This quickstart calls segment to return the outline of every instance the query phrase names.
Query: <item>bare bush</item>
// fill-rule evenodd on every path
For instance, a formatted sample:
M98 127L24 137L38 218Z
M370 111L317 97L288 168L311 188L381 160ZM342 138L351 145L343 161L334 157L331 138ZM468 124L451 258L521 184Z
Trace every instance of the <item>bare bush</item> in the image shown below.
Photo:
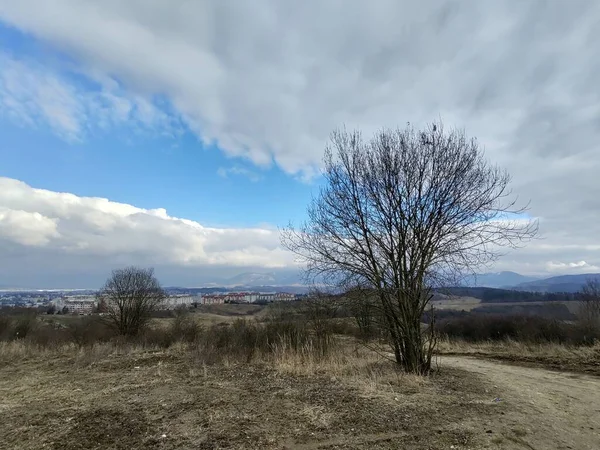
M175 316L171 323L169 331L173 339L177 341L188 342L193 342L197 340L202 330L200 325L184 306L175 310Z
M28 313L17 317L13 325L13 338L18 339L25 339L35 331L38 326L38 321L36 315L33 313Z
M324 187L308 208L308 221L298 229L290 227L283 232L282 243L306 264L308 277L347 286L359 286L371 290L374 294L395 359L409 373L428 374L436 338L432 326L421 329L421 318L431 299L433 287L456 275L492 261L503 246L513 247L536 234L536 224L525 220L511 220L511 214L522 212L510 196L508 173L487 163L476 140L467 138L462 131L445 132L439 122L419 132L409 125L403 130L382 130L366 143L359 132L338 131L333 133L331 145L326 150L324 162Z
M346 292L344 296L348 308L353 316L359 331L359 337L363 339L368 340L377 337L381 337L380 332L385 329L385 321L378 304L376 296L372 290L355 287Z
M494 315L468 314L461 317L449 318L440 321L438 329L443 337L470 342L504 341L509 340L527 343L551 343L578 346L594 345L595 341L600 337L600 332L590 333L590 330L580 324L569 323L553 319L536 316L514 315Z
M582 289L581 301L578 313L579 319L582 323L584 325L592 329L600 330L600 279L596 278L589 278L586 282Z
M330 345L333 339L333 334L336 329L335 322L339 312L343 305L339 297L322 292L318 290L314 290L303 304L304 308L303 313L311 328L315 336L315 341L318 346L318 349L323 355L327 353Z
M108 321L121 335L130 337L135 336L146 326L151 317L152 312L157 309L167 296L154 274L153 269L144 269L132 266L122 269L115 270L97 295L99 302L104 302L106 306L106 317Z
M109 341L115 336L114 329L101 320L97 317L83 317L69 322L67 328L71 340L80 347L88 346L92 346L96 344Z
M0 340L9 340L12 336L12 332L13 320L9 315L0 314Z

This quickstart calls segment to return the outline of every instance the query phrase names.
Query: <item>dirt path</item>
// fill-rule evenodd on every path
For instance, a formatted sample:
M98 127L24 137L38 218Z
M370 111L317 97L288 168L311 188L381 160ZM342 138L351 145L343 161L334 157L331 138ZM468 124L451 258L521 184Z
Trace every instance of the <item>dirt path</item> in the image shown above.
M490 395L501 399L507 405L506 413L495 423L490 424L490 447L506 449L574 449L578 450L591 449L600 449L600 378L585 375L510 365L497 362L466 357L447 357L440 359L440 367L449 366L473 372L490 382Z

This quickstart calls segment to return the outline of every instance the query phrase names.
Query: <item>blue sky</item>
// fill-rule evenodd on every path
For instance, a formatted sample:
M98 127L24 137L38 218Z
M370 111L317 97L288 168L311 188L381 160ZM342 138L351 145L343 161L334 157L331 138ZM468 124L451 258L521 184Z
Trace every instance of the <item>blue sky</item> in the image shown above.
M301 221L312 192L317 190L315 183L306 183L284 173L274 165L267 169L257 168L245 161L226 158L216 145L205 146L194 136L187 132L175 139L139 137L128 142L119 136L102 135L77 142L66 142L45 129L35 130L24 128L5 120L0 125L3 138L0 147L2 162L1 175L24 181L32 186L62 192L69 192L81 196L106 197L114 201L131 204L144 208L166 208L171 215L195 220L211 226L255 226L266 223L284 227L290 220ZM241 169L249 172L239 174L227 172L223 177L223 171Z
M291 220L297 222L301 220L312 192L317 192L316 181L306 182L285 173L275 164L260 168L243 158L228 158L219 148L217 143L205 144L172 114L172 119L180 128L170 136L143 132L125 123L103 130L90 125L90 129L76 139L64 139L43 123L37 123L35 127L24 126L16 120L4 117L0 123L0 132L3 138L0 144L1 175L22 180L34 187L75 194L79 196L103 197L149 209L165 207L171 215L199 221L206 225L250 227L266 223L283 227ZM72 60L52 47L10 27L0 24L0 40L7 52L17 59L33 59L51 64L73 83L91 91L98 90L98 85L68 70L73 64ZM162 110L171 115L170 107Z
M112 266L132 264L160 266L167 284L193 284L246 271L295 271L294 257L281 247L277 227L301 220L312 194L317 193L320 162L331 131L341 126L360 129L366 137L381 127L403 126L407 122L419 126L441 117L447 126L463 128L483 145L489 159L511 172L514 192L531 203L530 215L540 220L540 239L501 258L491 269L542 275L600 272L599 184L600 96L596 83L600 75L600 3L594 1L529 3L517 6L511 1L465 3L437 0L418 7L409 2L315 1L281 3L275 0L213 2L65 0L0 0L0 284L47 286L57 280L67 284L100 283Z

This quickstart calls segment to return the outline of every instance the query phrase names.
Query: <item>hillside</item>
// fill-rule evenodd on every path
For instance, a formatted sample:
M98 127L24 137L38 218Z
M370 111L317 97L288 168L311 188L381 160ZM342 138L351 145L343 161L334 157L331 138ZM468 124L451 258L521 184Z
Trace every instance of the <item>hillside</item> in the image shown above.
M555 302L572 301L577 299L575 293L557 292L517 291L517 290L482 287L450 287L436 290L436 296L445 296L468 297L479 299L484 303L502 303L525 302Z
M600 274L597 273L593 274L565 275L522 283L521 283L513 287L514 290L533 292L552 293L566 292L564 293L573 293L581 291L582 288L588 279L600 279Z
M499 272L478 274L466 277L463 283L467 286L478 287L505 288L517 285L518 284L533 281L537 279L536 277L522 275L518 273L510 271L503 271Z

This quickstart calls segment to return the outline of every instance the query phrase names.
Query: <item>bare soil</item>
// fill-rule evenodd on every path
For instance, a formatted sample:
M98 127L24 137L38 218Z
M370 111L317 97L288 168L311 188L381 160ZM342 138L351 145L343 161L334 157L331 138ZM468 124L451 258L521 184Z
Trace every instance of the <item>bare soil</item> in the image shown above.
M441 355L454 356L468 356L475 357L485 360L495 360L528 367L544 368L562 372L576 372L591 375L600 376L600 343L593 346L585 346L575 347L549 343L543 344L530 344L511 341L472 343L446 340L440 343L438 350Z
M102 449L389 449L396 448L421 449L478 448L490 439L480 418L495 421L504 411L506 405L494 403L478 376L456 369L444 370L427 380L401 375L387 362L369 363L361 373L331 375L324 367L311 374L297 373L289 368L278 370L268 363L201 365L185 351L164 351L84 355L40 355L6 363L0 368L0 449L52 449L79 450Z
M181 347L158 351L98 347L88 351L25 353L20 358L0 359L0 449L63 449L67 450L126 449L485 449L600 449L600 378L509 365L464 357L442 357L439 372L426 380L401 374L387 361L361 357L352 362L347 372L344 365L326 364L300 368L289 362L264 361L248 364L222 363L206 366L193 352Z
M495 442L503 448L528 449L575 449L579 450L600 448L600 378L592 376L567 372L551 371L534 367L523 367L474 358L444 356L441 362L442 367L450 367L464 370L477 375L488 382L488 391L499 399L498 403L504 403L509 414L498 415L490 426L490 431L495 437Z

